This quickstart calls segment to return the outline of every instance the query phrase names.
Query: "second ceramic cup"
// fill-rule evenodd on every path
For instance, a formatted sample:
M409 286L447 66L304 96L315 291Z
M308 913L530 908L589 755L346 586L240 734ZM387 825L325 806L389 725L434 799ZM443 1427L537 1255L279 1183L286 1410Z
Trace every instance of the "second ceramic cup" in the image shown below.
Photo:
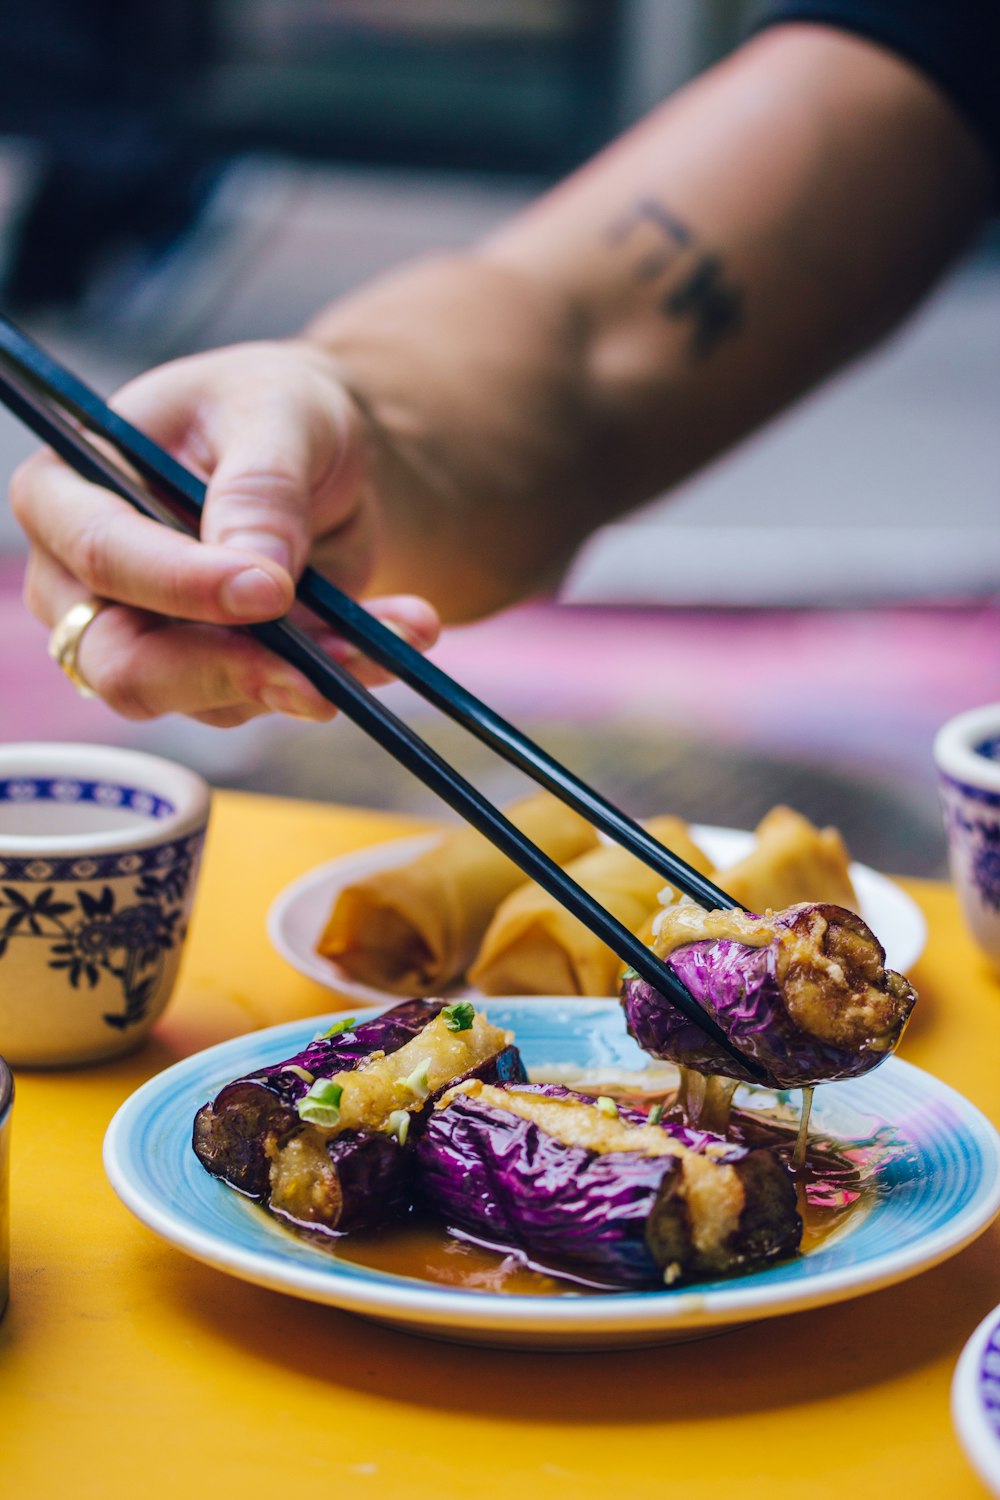
M934 752L945 819L952 877L964 919L977 944L993 960L1000 964L1000 703L968 711L947 722L935 737Z
M181 765L131 750L84 744L15 744L0 746L0 1053L14 1066L58 1066L96 1061L134 1049L165 1007L176 977L191 906L209 810L210 790L202 778Z

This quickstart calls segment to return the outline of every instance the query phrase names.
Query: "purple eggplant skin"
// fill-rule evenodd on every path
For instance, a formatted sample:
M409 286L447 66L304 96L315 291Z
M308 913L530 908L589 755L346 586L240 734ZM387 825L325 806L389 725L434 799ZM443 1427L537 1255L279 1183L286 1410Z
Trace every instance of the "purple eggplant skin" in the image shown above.
M322 1142L323 1158L314 1174L306 1218L280 1205L270 1193L264 1194L268 1207L275 1216L318 1239L385 1227L405 1217L413 1203L413 1161L415 1148L438 1097L457 1083L475 1079L490 1083L526 1081L526 1073L517 1047L510 1045L430 1096L419 1110L412 1111L405 1146L385 1131L364 1129L344 1131Z
M509 1043L428 1097L419 1109L411 1109L405 1146L385 1130L346 1129L334 1135L301 1121L296 1105L311 1085L292 1069L301 1068L316 1080L354 1070L376 1053L391 1054L419 1036L444 1007L444 1000L407 1001L352 1029L316 1039L292 1058L259 1070L228 1085L195 1116L193 1147L206 1170L264 1205L275 1216L318 1239L381 1227L402 1217L412 1205L412 1153L426 1118L443 1089L469 1078L487 1082L522 1081L527 1077L517 1048Z
M736 1047L761 1065L775 1088L795 1088L862 1075L885 1060L897 1046L917 996L903 976L884 968L885 951L859 916L830 904L804 904L766 918L777 934L765 947L753 947L725 938L691 942L668 953L663 959L708 1013L713 1016ZM800 1024L789 1010L788 999L795 968L781 972L781 940L806 930L818 915L831 931L856 943L862 969L854 969L849 959L841 963L849 982L840 995L831 992L829 1006L851 1001L851 984L868 985L878 1017L868 1034L855 1034L847 1045L820 1037ZM621 999L629 1032L646 1052L707 1074L719 1074L745 1081L756 1080L648 983L632 973L624 980Z
M563 1143L531 1122L471 1094L459 1093L431 1114L416 1149L416 1193L455 1231L497 1248L508 1247L534 1267L606 1290L643 1289L749 1269L796 1253L802 1230L791 1173L772 1152L749 1150L679 1124L661 1122L661 1129L700 1155L711 1144L717 1163L734 1167L745 1194L735 1233L713 1254L695 1246L681 1158L622 1151L602 1153ZM552 1084L516 1090L578 1099L596 1108L595 1100ZM629 1123L645 1124L643 1115L622 1108L618 1114Z
M270 1164L266 1145L300 1126L296 1105L311 1086L291 1068L299 1067L318 1080L355 1069L375 1051L394 1052L418 1035L445 1005L444 1000L409 1000L331 1037L317 1037L295 1056L258 1070L224 1086L215 1099L196 1112L192 1146L206 1170L248 1196L263 1202L268 1193Z
M284 1144L284 1150L274 1149L276 1177L270 1172L265 1204L272 1214L317 1239L384 1227L406 1216L413 1204L413 1159L416 1145L438 1097L457 1083L475 1079L485 1082L522 1081L527 1077L517 1048L510 1044L429 1096L420 1108L411 1111L405 1145L384 1130L348 1129L331 1136L301 1125ZM293 1152L290 1180L294 1188L290 1197L283 1189L283 1168L287 1151ZM296 1151L305 1149L306 1159L295 1158Z

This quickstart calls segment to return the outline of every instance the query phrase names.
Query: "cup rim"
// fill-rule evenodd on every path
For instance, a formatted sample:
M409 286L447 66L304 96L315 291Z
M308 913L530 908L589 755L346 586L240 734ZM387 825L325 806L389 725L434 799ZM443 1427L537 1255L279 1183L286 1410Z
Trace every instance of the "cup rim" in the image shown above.
M940 772L950 779L978 788L1000 793L1000 761L993 761L976 752L975 746L991 736L1000 738L1000 702L966 711L950 719L938 730L933 743L934 760Z
M9 1066L4 1059L0 1056L0 1127L3 1126L13 1104L14 1088L13 1075Z
M162 816L137 819L135 826L78 833L0 834L0 858L36 855L42 858L137 850L171 842L206 823L212 791L202 775L176 762L136 749L91 743L61 742L13 742L0 745L0 778L24 775L25 780L47 776L62 776L69 780L84 778L105 779L117 777L139 779L145 789L169 799L174 809Z

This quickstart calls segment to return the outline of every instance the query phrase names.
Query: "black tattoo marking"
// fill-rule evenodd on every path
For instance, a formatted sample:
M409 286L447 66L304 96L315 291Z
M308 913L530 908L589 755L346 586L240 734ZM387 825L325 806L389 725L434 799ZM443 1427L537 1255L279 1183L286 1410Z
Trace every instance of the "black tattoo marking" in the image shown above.
M644 227L651 229L656 239L651 248L645 246L632 274L638 282L649 284L669 279L658 303L664 318L692 323L692 354L699 359L710 355L721 341L737 332L743 324L744 293L726 277L721 259L700 248L694 232L667 207L654 198L643 198L611 225L607 242L617 247L636 237Z
M686 279L668 293L660 303L666 317L681 319L689 315L694 318L693 345L697 357L707 356L726 335L736 331L742 324L743 295L739 289L724 280L721 263L717 257L706 255L694 267Z
M652 197L639 200L612 228L611 235L612 242L621 242L628 237L632 229L643 222L651 223L680 246L692 244L694 237L688 227L667 208Z

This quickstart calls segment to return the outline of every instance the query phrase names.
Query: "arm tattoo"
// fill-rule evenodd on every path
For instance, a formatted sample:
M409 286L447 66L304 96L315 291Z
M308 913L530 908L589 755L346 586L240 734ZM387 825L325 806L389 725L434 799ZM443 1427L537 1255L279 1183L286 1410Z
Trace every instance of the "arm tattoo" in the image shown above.
M635 244L639 253L631 274L636 281L657 286L659 312L667 319L691 323L691 351L697 359L711 354L722 340L738 331L743 323L743 291L726 276L721 259L701 248L692 229L655 198L642 198L612 224L607 237L609 245Z

